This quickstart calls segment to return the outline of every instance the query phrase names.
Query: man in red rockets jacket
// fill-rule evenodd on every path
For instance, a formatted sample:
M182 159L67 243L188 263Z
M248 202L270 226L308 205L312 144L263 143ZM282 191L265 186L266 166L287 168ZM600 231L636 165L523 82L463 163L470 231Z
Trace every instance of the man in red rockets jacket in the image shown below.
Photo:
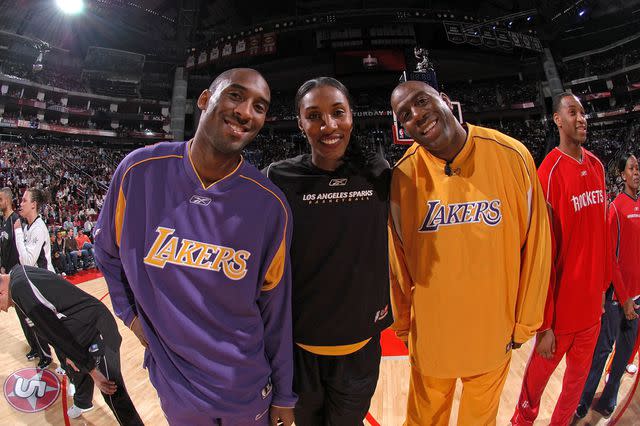
M565 354L567 358L563 387L551 419L551 425L566 425L571 421L587 376L599 331L604 287L608 283L605 257L606 253L606 208L604 166L594 155L581 146L586 139L586 117L580 101L571 93L563 93L554 100L554 121L560 133L560 144L549 153L539 168L538 173L549 209L553 243L553 262L544 320L536 338L536 346L525 373L520 397L511 421L513 425L532 425L537 416L541 397L548 380Z
M576 414L578 418L584 417L590 407L602 374L603 369L615 341L616 349L608 380L598 402L594 408L606 417L612 414L615 409L620 382L637 336L638 325L637 314L640 292L640 270L637 265L640 254L640 201L637 196L640 183L640 174L636 157L626 153L618 159L618 169L624 182L625 189L609 206L608 218L611 262L613 275L613 282L606 294L605 313L602 317L600 333L589 373ZM615 287L615 300L613 296Z

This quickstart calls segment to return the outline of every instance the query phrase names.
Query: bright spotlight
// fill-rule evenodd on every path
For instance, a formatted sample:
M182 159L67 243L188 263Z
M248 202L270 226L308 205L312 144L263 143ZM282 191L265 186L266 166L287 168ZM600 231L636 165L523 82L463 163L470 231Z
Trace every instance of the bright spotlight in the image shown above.
M71 14L69 15L77 14L83 11L84 7L84 3L83 0L56 0L57 6L66 14Z
M585 15L586 11L585 9L581 9L578 14L581 17Z

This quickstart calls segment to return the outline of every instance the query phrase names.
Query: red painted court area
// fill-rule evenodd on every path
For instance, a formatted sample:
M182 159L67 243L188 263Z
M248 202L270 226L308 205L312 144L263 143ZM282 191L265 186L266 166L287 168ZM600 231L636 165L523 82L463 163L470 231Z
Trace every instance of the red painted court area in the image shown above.
M408 350L404 343L396 337L394 332L390 329L385 329L381 334L382 357L393 356L408 356Z
M71 276L66 276L65 279L75 285L76 285L92 280L99 278L103 276L98 269L94 268L92 269L84 270L77 273Z

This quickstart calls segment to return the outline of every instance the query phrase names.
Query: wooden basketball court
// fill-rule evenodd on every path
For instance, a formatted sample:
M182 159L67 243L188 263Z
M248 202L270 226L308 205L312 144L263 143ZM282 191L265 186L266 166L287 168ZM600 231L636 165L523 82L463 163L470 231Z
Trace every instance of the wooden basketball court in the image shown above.
M408 387L409 365L407 356L389 356L382 359L378 385L366 423L371 425L396 426L403 424ZM167 425L160 407L156 392L149 382L146 370L142 370L143 349L134 335L117 319L123 339L121 350L122 372L130 395L146 425ZM61 392L53 404L43 411L32 413L21 412L12 407L4 396L0 408L0 425L87 425L104 426L118 424L96 389L94 395L94 408L77 419L67 420L64 407L73 405L72 399ZM0 354L0 382L4 383L9 375L22 368L35 367L37 361L27 361L25 357L28 348L13 308L7 313L0 313L0 343L2 347ZM640 396L631 394L637 384L635 376L625 375L622 381L617 412L607 420L592 412L576 425L601 425L612 424L623 408L629 405L615 424L623 426L640 425ZM518 397L523 374L532 348L532 341L514 352L509 375L502 396L497 425L508 425ZM545 425L549 422L555 402L561 388L564 361L550 380L543 398L540 413L535 425ZM102 277L77 285L81 288L104 302L111 309L111 304L106 285ZM457 402L461 391L460 384L457 389L450 425L456 425ZM66 387L67 378L59 375L62 389ZM49 368L52 372L57 366L55 361ZM597 399L600 390L596 394Z

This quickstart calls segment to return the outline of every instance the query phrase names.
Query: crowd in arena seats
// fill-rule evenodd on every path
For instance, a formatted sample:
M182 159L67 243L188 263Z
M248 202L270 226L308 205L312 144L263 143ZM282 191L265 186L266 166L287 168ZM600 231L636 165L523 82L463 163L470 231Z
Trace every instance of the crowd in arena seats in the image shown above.
M92 92L98 94L106 96L111 96L131 98L139 98L141 97L138 84L136 83L120 81L116 81L97 79L92 79L88 82Z
M271 102L269 106L268 116L282 121L287 121L294 120L297 114L295 111L293 103L294 103L294 94L285 94L278 92L272 96Z
M390 110L389 100L390 98L390 91L382 90L379 92L375 91L367 92L355 92L353 96L354 111L379 111Z
M498 110L499 108L496 89L496 85L484 84L476 82L471 83L467 82L459 82L457 83L444 84L441 88L449 97L453 101L459 102L463 105L464 109L469 111Z
M46 65L40 72L33 74L33 80L41 84L78 92L86 92L88 91L86 87L82 82L80 72L76 70L68 68L55 68L50 65Z
M585 67L588 75L600 75L608 73L615 70L621 69L623 66L624 55L619 54L613 55L608 55L604 54L586 58Z
M28 77L32 72L32 68L28 67L26 64L22 63L5 60L0 60L0 72L6 75L15 77L19 78L28 79Z
M507 85L499 83L497 87L498 94L502 101L503 102L498 102L504 107L529 102L539 102L540 92L537 82L518 82L520 83L507 84Z
M163 76L164 78L159 79L155 76L145 75L141 83L140 92L142 98L147 99L167 100L171 99L172 88L173 86L168 80L166 75Z
M140 84L128 82L120 82L101 80L91 80L87 82L83 80L80 69L68 68L46 63L40 71L34 71L33 66L29 64L0 58L0 73L45 85L78 92L91 92L102 95L135 98L169 100L171 95L171 84L166 81L147 81L143 80Z
M615 71L635 64L640 63L640 48L631 48L624 45L600 53L576 59L563 63L558 63L558 67L563 77L564 82L597 75L605 75Z
M622 153L629 152L639 156L637 145L640 140L640 120L636 119L628 122L626 126L620 127L610 127L612 126L601 127L591 126L588 131L589 135L586 147L591 150L600 158L607 169L607 187L609 191L610 198L622 191L624 186L622 180L615 171L616 167L615 160Z
M640 63L640 48L635 48L637 49L632 49L626 52L625 61L625 66L629 66L635 64Z
M461 103L464 110L475 112L495 110L511 109L516 105L526 103L534 103L539 104L540 94L538 84L534 82L511 81L509 82L461 82L444 84L442 89L449 97L453 101L457 101Z
M275 132L271 135L259 134L252 143L246 147L243 155L248 162L260 169L264 168L273 162L299 155L304 152L308 152L308 148L306 142L299 133L292 133L290 130L285 132Z
M490 121L481 123L482 126L493 128L522 142L528 148L538 165L544 157L547 144L548 136L557 133L555 126L552 121L542 122L539 120L524 120L512 120Z
M25 189L32 187L43 189L47 194L49 200L40 213L50 229L51 236L55 236L58 230L64 226L68 235L71 231L80 238L83 233L89 236L103 202L112 175L118 163L125 155L124 151L92 147L64 146L60 145L20 144L0 142L0 187L11 187L16 209ZM73 273L73 266L83 265L76 262L67 269L58 272ZM84 263L85 268L90 266L88 254Z
M41 71L34 71L32 66L24 63L2 60L0 63L0 71L4 74L28 80L48 86L61 88L72 91L87 92L87 88L82 84L80 71L75 69L57 67L49 64L45 64Z
M596 92L598 90L594 90L590 85L586 84L584 85L577 85L572 87L571 89L572 93L581 98L589 94Z

